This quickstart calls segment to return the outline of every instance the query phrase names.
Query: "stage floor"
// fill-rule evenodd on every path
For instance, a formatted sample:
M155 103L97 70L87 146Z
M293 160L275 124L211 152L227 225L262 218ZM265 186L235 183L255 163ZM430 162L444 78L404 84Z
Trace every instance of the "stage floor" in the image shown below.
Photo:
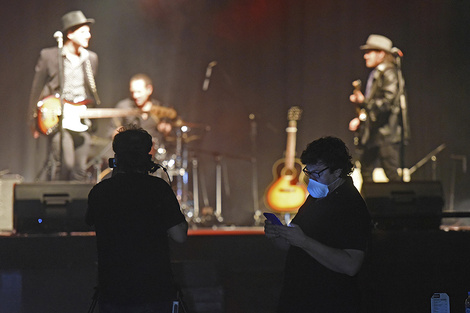
M175 275L181 285L187 285L188 301L194 312L261 313L274 312L281 285L285 254L273 246L264 236L262 227L222 227L215 229L192 229L186 244L171 244ZM430 298L434 292L445 292L449 294L452 308L462 307L469 288L470 274L468 270L470 231L430 231L378 231L374 232L367 258L359 277L363 294L364 312L408 312L413 313L430 312ZM85 312L88 308L96 281L96 248L93 232L85 233L63 234L5 235L0 238L0 312L16 313ZM391 296L400 301L390 301Z

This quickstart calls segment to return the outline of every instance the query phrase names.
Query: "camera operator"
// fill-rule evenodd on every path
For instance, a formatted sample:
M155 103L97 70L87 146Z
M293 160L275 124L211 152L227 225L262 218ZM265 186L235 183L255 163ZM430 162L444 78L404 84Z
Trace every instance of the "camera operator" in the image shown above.
M171 271L168 237L179 243L186 242L188 225L171 188L163 179L148 175L156 165L151 160L152 137L143 129L132 127L123 129L114 137L113 148L115 155L116 166L112 177L102 181L91 190L88 197L87 224L95 226L98 252L98 301L101 313L114 312L171 312L172 301L176 299L176 292Z

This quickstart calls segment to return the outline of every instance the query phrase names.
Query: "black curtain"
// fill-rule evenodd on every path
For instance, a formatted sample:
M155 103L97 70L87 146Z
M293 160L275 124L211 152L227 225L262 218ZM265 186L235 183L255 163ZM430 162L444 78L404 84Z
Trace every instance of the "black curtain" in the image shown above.
M469 156L470 145L468 56L470 51L468 24L470 8L468 1L457 0L424 2L420 0L379 1L365 0L351 1L225 0L57 1L1 1L0 22L2 33L2 49L0 87L2 97L0 170L6 169L32 180L43 164L46 152L45 139L33 140L29 133L27 112L29 92L39 51L44 47L56 45L52 34L61 28L60 17L69 10L81 9L87 17L95 18L90 49L98 53L100 62L97 83L104 107L113 107L116 102L128 95L128 79L136 72L146 72L154 79L156 98L175 107L185 121L210 126L191 130L196 138L188 144L190 154L199 160L200 176L204 176L210 205L214 206L215 162L220 159L223 169L223 214L227 223L251 224L253 211L251 154L252 132L249 115L254 114L257 124L257 148L260 206L264 209L262 198L264 190L273 179L271 169L275 161L283 156L286 141L287 111L292 106L300 106L304 111L298 124L297 149L298 155L307 143L321 136L332 135L342 138L353 150L352 135L347 129L348 121L354 117L354 109L347 99L352 90L351 82L356 79L366 80L367 74L359 47L372 32L388 36L404 53L402 67L407 87L412 138L406 150L405 166L411 167L443 142L448 147L438 155L437 173L447 192L454 177L457 184L457 201L465 201L464 191L470 184L468 174L464 175L458 166L455 176L451 175L456 163L455 155ZM413 179L427 180L431 178L431 166L427 163L414 174ZM202 90L207 65L216 60L207 91ZM102 136L106 120L99 120L97 136Z

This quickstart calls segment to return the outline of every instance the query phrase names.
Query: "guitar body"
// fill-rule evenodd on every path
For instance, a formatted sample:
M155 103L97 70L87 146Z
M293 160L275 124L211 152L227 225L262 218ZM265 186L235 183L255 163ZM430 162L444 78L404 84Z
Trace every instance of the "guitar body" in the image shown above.
M299 159L295 158L296 135L297 129L297 122L300 118L301 112L300 108L295 106L289 109L288 116L289 123L286 130L287 134L287 141L285 158L277 161L273 167L273 171L274 181L267 187L265 194L265 204L274 211L281 213L295 213L304 202L308 194L303 178L302 165Z
M37 127L40 132L45 135L51 135L58 131L59 127L59 117L61 114L61 99L56 95L51 95L38 102L37 109ZM86 100L81 102L75 103L64 101L64 112L62 124L65 129L79 132L86 131L88 126L80 122L80 114L86 111L87 109L86 105L91 101Z
M307 189L303 181L304 181L301 175L304 175L302 171L302 165L299 159L295 159L294 169L289 169L285 167L285 159L281 159L276 162L273 167L273 174L274 180L267 188L265 197L266 203L273 211L287 213L296 212L300 206L304 203L307 195Z
M88 125L82 123L81 116L84 115L87 110L86 105L82 102L77 103L73 103L65 102L64 105L64 112L62 124L64 129L66 129L77 132L83 132L89 129Z
M55 96L51 95L38 102L37 107L37 128L42 134L49 135L54 133L58 130L59 117L61 114L61 104L59 99Z

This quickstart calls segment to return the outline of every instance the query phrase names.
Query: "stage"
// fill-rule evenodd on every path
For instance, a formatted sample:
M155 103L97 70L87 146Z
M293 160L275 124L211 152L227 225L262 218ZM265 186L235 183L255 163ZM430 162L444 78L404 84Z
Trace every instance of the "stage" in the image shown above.
M282 271L285 254L277 249L264 237L262 227L219 227L219 228L190 229L188 241L184 244L171 244L175 276L190 312L263 313L274 312L282 280ZM445 231L441 229L416 231L374 231L366 262L359 277L363 292L364 312L430 312L430 296L436 292L448 292L453 310L463 309L463 302L470 287L470 274L468 270L470 231ZM96 263L95 240L93 232L72 233L19 235L5 233L0 238L0 313L85 312L89 307L96 282Z

